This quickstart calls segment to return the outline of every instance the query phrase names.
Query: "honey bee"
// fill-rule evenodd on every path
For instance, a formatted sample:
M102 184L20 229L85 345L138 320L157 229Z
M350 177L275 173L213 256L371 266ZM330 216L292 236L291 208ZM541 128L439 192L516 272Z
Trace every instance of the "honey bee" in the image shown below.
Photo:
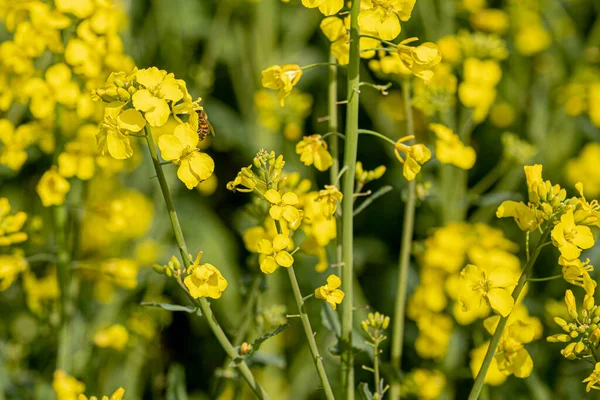
M203 141L207 137L210 132L214 137L214 130L212 126L208 120L208 116L204 110L197 110L198 120L198 128L197 133L200 141Z

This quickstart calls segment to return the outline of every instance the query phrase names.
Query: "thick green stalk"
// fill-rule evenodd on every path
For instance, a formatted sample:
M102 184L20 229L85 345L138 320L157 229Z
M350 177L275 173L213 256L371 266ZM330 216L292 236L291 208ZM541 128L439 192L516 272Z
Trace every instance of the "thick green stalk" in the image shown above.
M412 247L416 201L416 180L411 180L408 185L408 197L405 205L401 246L399 258L399 268L397 286L397 292L395 303L394 315L392 319L393 325L391 349L391 359L392 367L400 372L403 346L408 274L410 262L410 256ZM403 92L406 121L407 135L414 135L414 125L412 115L412 108L410 92L410 80L405 80L403 84ZM400 399L400 387L398 383L394 383L391 387L390 394L390 399L395 400Z
M331 65L329 69L328 98L328 132L338 132L337 89L337 66ZM339 171L339 138L333 133L329 138L329 150L333 159L333 163L330 169L330 185L336 185L336 181ZM330 53L329 60L331 64L336 62L335 56Z
M379 348L379 341L376 341L374 347L374 358L373 363L374 369L373 367L374 378L375 388L374 386L375 392L376 396L377 394L377 399L381 399L383 397L383 393L381 393L380 377L379 364L379 355L381 351Z
M287 269L293 293L299 312L302 323L308 342L310 351L317 370L325 395L328 400L334 400L334 395L327 377L322 358L320 355L308 315L305 309L304 302L295 273L293 266Z
M480 370L477 376L473 387L467 400L477 400L484 384L485 378L490 365L494 356L504 330L510 315L501 318L490 342ZM512 299L516 302L526 283L538 256L552 228L552 223L550 221L537 243L529 260L524 268L516 286L512 294Z
M186 268L190 266L191 262L180 224L175 210L170 190L157 153L156 145L149 127L146 125L144 129L148 146L164 200L166 205L177 244L180 251L181 257ZM210 328L227 355L232 359L238 359L240 356L229 340L216 319L206 298L202 298L196 299L195 303L199 306ZM260 399L268 400L269 396L255 379L245 361L241 360L237 365L239 371L257 397Z
M342 361L341 365L342 371L342 379L345 399L354 400L354 377L352 339L353 321L353 286L354 282L353 261L353 201L358 140L360 57L358 16L360 9L360 0L355 0L352 4L350 15L350 47L348 71L346 131L344 165L347 169L343 179L342 224L342 258L343 262L342 273L342 289L345 294L345 300L342 304Z

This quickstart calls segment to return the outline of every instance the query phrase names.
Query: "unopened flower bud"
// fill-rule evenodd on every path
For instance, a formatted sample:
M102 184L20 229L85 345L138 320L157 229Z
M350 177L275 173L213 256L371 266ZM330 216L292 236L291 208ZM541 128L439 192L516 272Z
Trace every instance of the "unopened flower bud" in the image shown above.
M240 354L242 355L246 355L250 353L252 349L252 345L247 343L248 342L243 342L240 347Z
M585 350L585 346L582 341L581 341L577 343L575 347L575 353L579 353L578 354L584 351Z
M559 317L554 317L554 322L561 327L563 327L567 325L567 322L563 319Z
M577 338L579 335L578 331L576 330L572 331L570 334L571 338Z
M152 266L153 270L159 274L164 274L165 272L165 270L163 266L157 264L153 264Z
M120 100L124 101L128 101L131 97L130 93L125 89L123 88L118 88L117 91Z

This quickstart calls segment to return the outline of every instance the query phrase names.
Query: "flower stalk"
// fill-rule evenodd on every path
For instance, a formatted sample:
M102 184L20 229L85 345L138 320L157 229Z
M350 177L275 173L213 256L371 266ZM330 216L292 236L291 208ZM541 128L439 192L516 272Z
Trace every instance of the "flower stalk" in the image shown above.
M485 378L490 365L495 354L496 350L508 321L510 314L505 317L501 317L497 327L491 340L484 358L481 368L478 373L473 387L467 400L477 400L484 384ZM518 298L524 287L531 273L536 260L541 250L544 246L547 238L551 231L553 226L550 220L538 241L530 257L519 278L517 285L513 291L512 296L516 304Z
M352 338L353 322L353 288L354 282L353 259L353 202L358 141L359 91L360 45L358 19L360 8L360 0L355 0L352 4L350 15L350 45L348 71L347 98L346 134L344 158L344 166L348 168L344 176L342 189L344 200L342 204L342 289L346 296L341 308L342 312L342 362L341 366L344 398L348 400L354 400L354 380Z
M177 214L175 210L170 190L159 159L156 145L149 127L145 124L144 131L148 146L164 200L168 211L176 242L178 246L182 260L186 268L191 265L187 248ZM199 306L211 330L228 356L232 359L238 360L240 356L227 337L225 333L216 319L206 298L202 297L198 299L192 299L197 306ZM245 361L241 360L237 364L239 371L254 393L257 398L265 400L271 399L254 377Z
M391 359L392 367L400 372L403 346L406 305L408 272L410 263L410 256L412 247L416 202L416 180L411 180L408 184L408 195L404 211L403 227L399 260L399 268L397 286L397 292L394 311L391 350ZM410 90L410 82L407 78L403 83L403 92L406 121L406 135L414 135L414 125L412 115L412 108ZM400 386L395 382L390 389L390 399L395 400L400 399Z

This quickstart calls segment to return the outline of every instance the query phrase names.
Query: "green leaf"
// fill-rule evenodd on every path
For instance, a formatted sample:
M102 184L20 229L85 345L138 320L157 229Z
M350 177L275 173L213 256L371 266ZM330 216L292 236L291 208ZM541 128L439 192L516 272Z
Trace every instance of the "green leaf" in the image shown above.
M249 353L239 357L235 358L232 362L233 364L238 363L243 360L251 357L255 352L259 350L260 346L268 339L277 335L285 329L291 325L288 324L283 324L273 331L266 334L256 339L251 345L251 349ZM238 350L239 352L239 347Z
M338 313L333 310L327 303L323 303L321 313L321 320L324 327L336 335L337 338L341 337L341 325Z
M185 371L184 367L179 364L173 364L168 371L167 377L166 400L189 400L186 392Z
M195 313L200 316L202 315L200 308L191 306L185 306L165 303L147 302L142 302L141 305L145 306L154 307L158 307L166 310L175 312L179 311L180 312Z
M373 400L374 398L372 393L369 388L367 383L363 382L359 384L360 392L364 400Z

